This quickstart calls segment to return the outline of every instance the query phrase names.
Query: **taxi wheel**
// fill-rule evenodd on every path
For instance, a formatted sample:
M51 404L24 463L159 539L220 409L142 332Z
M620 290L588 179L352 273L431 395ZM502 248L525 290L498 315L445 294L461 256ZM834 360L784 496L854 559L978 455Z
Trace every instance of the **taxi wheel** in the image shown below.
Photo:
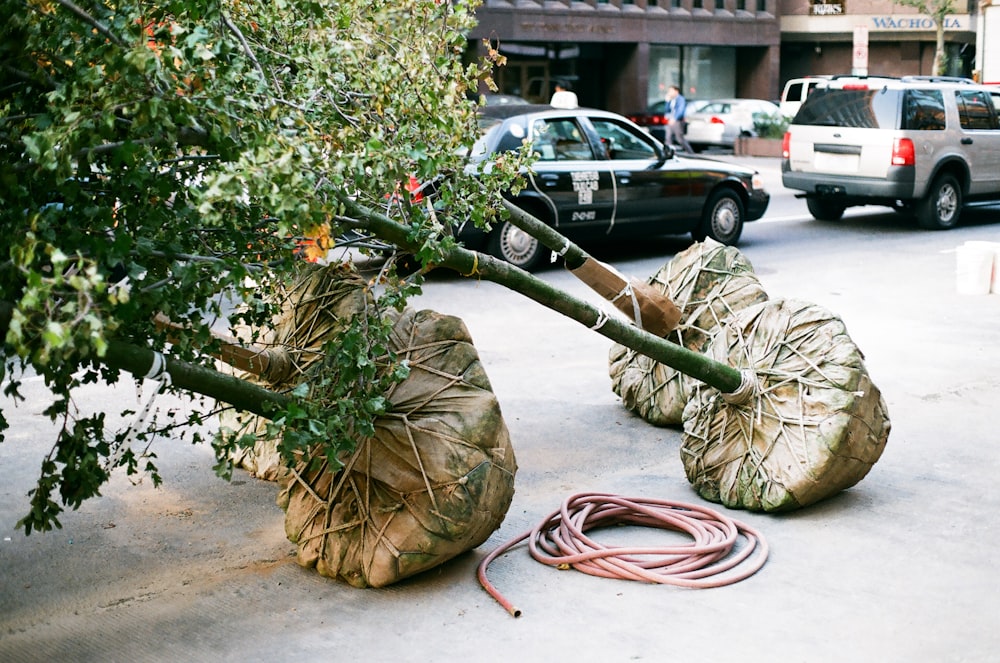
M742 202L736 193L725 189L716 192L711 196L704 209L701 223L692 233L692 237L697 241L702 241L709 237L725 245L732 246L737 243L742 233L744 220L744 210Z
M510 263L526 271L534 271L540 268L547 260L551 252L532 236L506 221L491 232L487 245L487 252L493 256Z

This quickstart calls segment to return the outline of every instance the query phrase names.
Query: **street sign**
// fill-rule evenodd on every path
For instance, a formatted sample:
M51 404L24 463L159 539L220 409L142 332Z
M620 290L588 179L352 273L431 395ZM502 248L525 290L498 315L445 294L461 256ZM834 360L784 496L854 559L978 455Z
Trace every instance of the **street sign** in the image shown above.
M868 27L861 25L854 27L853 38L852 74L857 75L867 75L868 71Z

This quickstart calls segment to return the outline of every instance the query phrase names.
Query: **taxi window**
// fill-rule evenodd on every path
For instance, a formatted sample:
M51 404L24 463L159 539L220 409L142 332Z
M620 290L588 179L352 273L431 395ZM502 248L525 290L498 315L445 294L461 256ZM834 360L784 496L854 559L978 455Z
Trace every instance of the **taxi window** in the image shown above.
M538 119L533 123L532 132L532 141L534 150L541 161L564 161L595 160L593 151L583 132L573 119L565 118L556 119Z
M607 153L607 158L615 160L638 159L656 159L656 151L652 145L627 127L609 119L591 118L591 122L596 130Z

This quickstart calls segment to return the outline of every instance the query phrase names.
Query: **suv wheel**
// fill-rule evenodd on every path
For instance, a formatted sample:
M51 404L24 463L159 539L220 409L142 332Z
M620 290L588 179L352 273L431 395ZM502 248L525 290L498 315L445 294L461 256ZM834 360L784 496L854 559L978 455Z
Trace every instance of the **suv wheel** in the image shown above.
M926 229L941 230L953 228L957 223L961 212L962 202L962 194L957 180L953 175L943 174L934 180L925 198L919 202L916 208L916 218L919 226Z
M512 224L508 221L504 221L501 225L493 230L488 238L487 252L495 257L510 263L526 271L533 271L541 267L551 252L535 238Z
M825 221L836 221L842 218L846 205L829 199L810 197L806 199L808 211L816 220Z
M694 241L703 241L707 236L725 245L732 246L737 243L742 232L744 221L744 211L742 202L736 193L725 189L716 192L711 196L703 212L702 222L692 233Z

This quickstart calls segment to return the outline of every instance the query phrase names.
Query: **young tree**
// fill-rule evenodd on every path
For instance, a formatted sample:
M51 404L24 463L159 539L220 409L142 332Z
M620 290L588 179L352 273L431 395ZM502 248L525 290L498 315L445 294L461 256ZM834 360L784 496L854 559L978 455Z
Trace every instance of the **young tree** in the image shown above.
M275 395L214 373L204 351L213 349L212 321L262 328L271 322L268 294L290 279L303 262L296 256L304 236L324 248L349 228L366 227L366 215L376 215L405 232L399 237L424 262L435 262L454 245L450 229L430 210L413 202L401 182L440 178L440 200L451 216L482 224L497 213L504 176L482 181L465 176L468 149L477 136L474 106L468 95L489 70L463 61L476 3L420 0L318 2L241 0L0 0L4 21L0 28L0 326L5 394L17 401L22 371L37 371L55 396L45 413L61 426L21 524L27 532L59 526L58 513L96 494L115 464L140 471L136 453L113 454L126 433L105 430L103 412L78 413L72 395L84 383L119 380L118 367L141 373L168 343L168 333L153 322L159 314L182 327L169 333L171 362L189 362L190 376L181 386L272 416L284 425L286 452L321 442L332 459L384 409L383 389L402 373L374 374L371 359L384 353L385 326L376 314L362 320L335 354L350 411L326 414L298 394ZM419 279L401 280L388 268L379 287L379 306L400 306L419 286ZM220 472L225 473L234 439L214 439ZM205 405L189 417L194 422L212 411ZM9 423L0 410L0 436Z
M141 377L170 349L165 362L176 389L202 394L272 419L287 459L299 451L321 449L333 468L386 410L385 390L407 372L387 351L390 325L381 313L420 291L420 274L402 279L390 260L370 287L374 305L325 346L324 368L290 393L275 393L214 370L212 357L221 349L212 328L218 324L262 330L272 323L276 296L304 264L298 256L304 237L322 254L349 230L369 233L427 266L439 265L500 283L613 339L727 393L742 386L742 373L619 320L505 263L455 245L452 228L461 223L488 224L501 215L535 234L575 269L590 260L585 253L503 199L502 192L516 192L527 153L506 154L490 161L488 177L470 157L479 132L471 92L488 79L489 65L463 61L476 0L396 0L392 3L351 0L330 4L301 0L87 0L0 0L6 21L0 27L0 335L4 340L0 374L6 396L17 403L23 371L36 371L54 395L44 413L60 425L52 450L43 460L30 511L19 524L28 532L58 527L60 511L95 495L115 467L149 472L157 483L156 467L126 447L127 431L106 431L104 412L78 412L72 395L86 383L118 381L120 369ZM213 437L218 473L229 474L236 438ZM404 183L412 180L434 184L433 205L410 195ZM197 423L213 411L202 404L185 421ZM0 409L0 440L9 423Z
M954 0L894 0L897 4L917 8L921 13L930 17L934 21L936 30L936 46L933 64L933 74L938 75L946 74L946 60L944 48L944 30L946 17L955 12Z

